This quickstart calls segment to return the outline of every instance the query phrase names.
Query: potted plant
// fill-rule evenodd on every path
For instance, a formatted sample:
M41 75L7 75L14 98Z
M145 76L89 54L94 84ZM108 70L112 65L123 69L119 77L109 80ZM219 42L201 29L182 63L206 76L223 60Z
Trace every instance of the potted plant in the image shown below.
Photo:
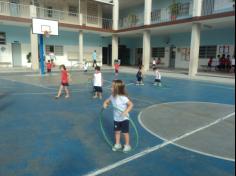
M173 1L173 2L169 7L171 15L171 20L174 21L176 20L178 15L179 15L180 9L180 3L178 3L174 0Z

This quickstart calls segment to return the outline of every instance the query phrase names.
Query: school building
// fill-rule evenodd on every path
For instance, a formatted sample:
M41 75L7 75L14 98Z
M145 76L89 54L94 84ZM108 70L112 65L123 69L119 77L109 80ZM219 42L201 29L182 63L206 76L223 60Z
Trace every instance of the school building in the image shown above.
M92 53L96 49L98 62L107 65L113 65L115 59L121 59L121 65L128 66L138 66L141 62L146 70L148 70L154 58L161 58L161 62L160 67L164 68L179 69L189 69L189 76L194 76L202 66L207 65L209 57L216 58L218 54L225 54L233 57L235 52L235 4L234 0L65 0L0 0L0 67L30 67L34 70L39 70L39 35L32 33L32 18L54 20L59 22L59 36L50 36L44 39L44 48L46 60L50 53L54 53L56 57L55 64L64 64L70 66L77 63L81 63L85 60L92 61Z

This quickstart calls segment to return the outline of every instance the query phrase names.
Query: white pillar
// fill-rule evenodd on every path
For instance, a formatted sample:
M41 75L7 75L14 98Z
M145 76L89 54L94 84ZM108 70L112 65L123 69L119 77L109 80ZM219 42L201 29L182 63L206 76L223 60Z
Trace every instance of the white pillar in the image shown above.
M35 71L39 71L39 59L38 42L38 36L37 34L33 34L32 29L33 31L32 26L30 32L31 48L31 57L32 69ZM30 5L30 17L37 17L37 10L36 6L32 5Z
M119 0L113 0L113 30L118 30L119 28Z
M151 49L151 35L150 31L146 30L145 32L144 30L143 37L143 59L142 57L143 61L144 69L146 71L148 71L150 67Z
M79 16L79 25L82 26L83 24L83 14L80 13Z
M118 36L116 35L112 35L112 66L114 66L114 61L117 59L119 59L118 56L119 43L118 42Z
M190 56L189 73L190 78L196 76L196 75L198 71L199 54L200 46L201 27L201 24L197 23L194 23L192 27L191 44Z
M196 17L201 16L202 12L202 6L203 0L194 0L193 5L193 16Z
M84 50L83 45L84 47L83 36L83 31L79 31L79 63L83 63L84 55Z
M152 5L152 0L145 0L145 4L144 15L144 25L150 25L151 23L151 19Z

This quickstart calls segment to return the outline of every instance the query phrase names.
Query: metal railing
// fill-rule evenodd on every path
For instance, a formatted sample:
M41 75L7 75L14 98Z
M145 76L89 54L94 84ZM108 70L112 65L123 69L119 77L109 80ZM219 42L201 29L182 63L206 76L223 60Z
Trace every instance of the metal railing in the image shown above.
M110 30L112 29L112 25L113 23L112 19L110 19L102 18L88 15L84 15L83 13L82 17L82 21L81 24L85 26L94 27L101 28L106 30Z
M170 6L166 8L157 9L152 11L151 16L151 20L152 24L167 22L183 19L191 18L193 14L192 15L193 8L193 4L192 2L189 2L185 3L177 3L174 8L172 5L172 7Z
M205 16L215 14L222 13L226 12L235 11L235 2L232 0L203 0L202 5L202 16Z
M30 6L28 5L19 4L6 2L2 1L0 1L0 15L11 16L16 17L29 18L30 16Z
M144 14L142 13L138 14L131 14L119 20L119 29L123 29L128 28L136 27L144 25Z
M78 24L79 24L79 15L75 13L68 12L59 10L45 8L39 7L37 7L37 17L40 18L52 20L56 20L63 23Z
M95 27L105 29L107 30L112 29L112 19L108 19L92 16L81 14L82 16L82 18L81 18L79 13L74 13L67 11L63 11L45 8L37 7L37 17L40 18L47 19L56 20L60 22L74 24L80 25L79 24L86 26Z

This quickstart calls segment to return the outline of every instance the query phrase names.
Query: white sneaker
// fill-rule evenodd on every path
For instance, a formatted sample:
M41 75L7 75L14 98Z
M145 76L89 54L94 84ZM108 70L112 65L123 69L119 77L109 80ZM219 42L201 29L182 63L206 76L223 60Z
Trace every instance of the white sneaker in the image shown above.
M126 153L130 152L132 149L133 148L129 145L124 145L124 147L123 152Z
M120 144L115 144L112 149L114 152L118 151L122 149L122 145Z

